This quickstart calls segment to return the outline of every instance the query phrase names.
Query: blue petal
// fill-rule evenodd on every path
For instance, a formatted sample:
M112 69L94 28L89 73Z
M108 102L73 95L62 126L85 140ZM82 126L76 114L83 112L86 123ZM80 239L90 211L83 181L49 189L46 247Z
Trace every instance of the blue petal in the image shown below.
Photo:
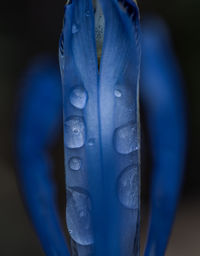
M76 250L84 254L90 248L95 255L131 255L134 250L134 255L139 255L139 209L140 205L139 198L140 177L139 168L139 126L138 103L138 88L140 57L139 20L138 9L135 3L130 1L124 1L127 8L123 9L118 1L110 0L100 0L105 18L105 34L100 69L98 70L94 30L94 16L91 1L87 0L79 1L75 0L66 8L65 21L63 32L64 44L64 57L60 60L63 85L64 109L64 134L66 143L65 156L66 181L68 202L67 207L67 224L72 238L76 243ZM71 101L72 97L71 93L78 87L87 93L87 102L83 109L77 108ZM74 157L81 159L81 169L76 172L70 170L69 161ZM70 211L75 213L73 218ZM85 229L85 234L80 231ZM127 202L127 196L131 200ZM131 243L135 238L135 244ZM87 206L86 201L90 202Z
M163 21L157 18L148 18L144 24L143 42L142 47L143 52L141 76L141 96L147 115L147 123L150 136L153 165L153 169L151 193L151 215L149 233L145 255L164 255L173 222L180 191L184 169L187 137L186 134L187 127L186 122L186 103L184 97L183 83L177 62L171 44L168 31Z
M52 58L48 57L43 57L37 59L30 67L25 75L21 92L20 103L18 118L16 138L17 160L19 170L20 184L30 216L42 245L46 255L53 255L58 254L64 256L69 255L65 238L59 218L55 197L55 185L52 179L52 166L50 157L48 153L49 146L53 144L57 138L58 132L62 118L61 103L60 77L57 66Z

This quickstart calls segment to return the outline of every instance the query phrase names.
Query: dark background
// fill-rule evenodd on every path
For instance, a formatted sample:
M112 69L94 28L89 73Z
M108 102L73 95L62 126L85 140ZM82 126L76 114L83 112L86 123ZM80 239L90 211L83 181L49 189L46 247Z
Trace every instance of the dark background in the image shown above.
M2 1L0 9L0 121L0 223L0 255L4 256L19 255L23 256L28 255L30 256L35 255L39 256L43 254L36 236L29 221L23 206L16 180L13 152L13 135L15 128L14 122L15 116L16 96L20 87L19 80L22 76L24 70L30 62L32 58L40 54L46 53L57 54L58 40L61 29L65 1L39 0ZM200 170L199 166L200 152L200 137L199 133L200 129L200 102L199 98L200 88L200 73L199 69L200 51L200 0L149 1L138 1L141 11L141 19L149 12L159 15L164 18L170 29L175 51L180 63L185 82L188 102L189 124L189 141L185 180L181 199L175 223L166 256L196 256L200 255ZM59 142L51 152L55 160L55 176L59 186L59 199L62 217L64 218L64 181L62 137ZM142 245L144 242L144 232L147 220L145 211L142 221ZM148 190L144 188L144 195L148 195Z

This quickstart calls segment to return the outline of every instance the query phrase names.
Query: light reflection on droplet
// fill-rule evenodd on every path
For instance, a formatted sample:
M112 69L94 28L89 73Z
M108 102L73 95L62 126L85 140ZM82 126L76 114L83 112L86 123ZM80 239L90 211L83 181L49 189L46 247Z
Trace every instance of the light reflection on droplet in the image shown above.
M118 98L120 98L122 95L121 91L116 89L115 91L114 89L114 95Z
M96 139L92 138L88 140L88 144L89 146L93 146L95 144L95 140Z

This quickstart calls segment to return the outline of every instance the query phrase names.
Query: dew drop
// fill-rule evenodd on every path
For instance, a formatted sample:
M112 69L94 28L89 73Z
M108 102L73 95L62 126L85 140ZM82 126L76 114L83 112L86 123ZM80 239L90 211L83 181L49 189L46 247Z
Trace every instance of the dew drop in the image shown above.
M93 243L93 238L91 222L91 202L89 197L85 192L79 191L77 187L76 190L72 189L68 190L69 195L68 198L66 213L67 225L70 235L74 241L81 245L89 245Z
M90 15L90 10L86 10L85 14L88 18Z
M120 98L122 95L121 91L116 89L115 91L114 89L114 95L118 98Z
M73 106L79 109L83 109L85 106L87 101L88 95L87 97L87 93L85 89L81 87L78 87L76 88L71 92L70 97L70 101Z
M120 127L115 130L114 135L114 144L116 149L118 153L123 154L128 154L138 149L138 144L137 129L135 124L134 123L130 123L128 124Z
M118 196L120 201L122 205L130 209L136 209L140 206L138 206L139 202L139 179L138 170L136 166L129 166L123 171L119 177L118 182Z
M95 140L96 139L92 138L88 140L88 144L89 146L93 146L95 144Z
M79 129L78 128L74 128L73 131L76 135L77 134L79 133Z
M77 24L73 24L72 27L72 34L74 34L78 32L79 30L79 26Z
M77 116L75 116L66 120L64 126L64 138L65 146L72 149L75 148L79 148L83 146L85 142L85 126L82 118Z
M77 157L72 157L69 161L69 165L70 169L76 171L80 170L81 166L81 159Z

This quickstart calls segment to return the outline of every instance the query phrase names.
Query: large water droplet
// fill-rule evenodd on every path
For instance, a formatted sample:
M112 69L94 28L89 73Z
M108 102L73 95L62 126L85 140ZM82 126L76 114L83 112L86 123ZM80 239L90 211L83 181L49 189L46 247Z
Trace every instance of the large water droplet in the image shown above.
M71 92L70 97L70 101L73 106L79 109L83 109L85 107L87 100L87 93L85 89L81 87L78 87L76 88Z
M115 147L118 153L123 154L128 154L138 149L138 143L137 130L136 125L133 124L135 123L130 123L128 124L123 126L116 129L114 135L114 141Z
M93 243L93 238L91 222L91 202L88 195L84 192L77 190L79 189L73 190L71 189L67 191L69 193L66 213L67 225L70 235L74 241L81 245L89 245Z
M83 146L85 142L85 136L86 138L85 131L85 126L84 122L82 118L77 116L75 116L66 120L64 124L64 142L66 147L69 148L73 149L74 148L79 148Z
M72 33L74 34L78 32L79 30L79 26L77 24L73 24L72 27Z
M77 157L72 157L69 161L69 165L70 169L75 170L73 171L77 171L80 170L81 166L81 159Z
M139 181L138 168L135 166L129 166L123 171L119 177L118 182L118 196L121 203L123 205L128 208L133 209L137 209L139 206Z

